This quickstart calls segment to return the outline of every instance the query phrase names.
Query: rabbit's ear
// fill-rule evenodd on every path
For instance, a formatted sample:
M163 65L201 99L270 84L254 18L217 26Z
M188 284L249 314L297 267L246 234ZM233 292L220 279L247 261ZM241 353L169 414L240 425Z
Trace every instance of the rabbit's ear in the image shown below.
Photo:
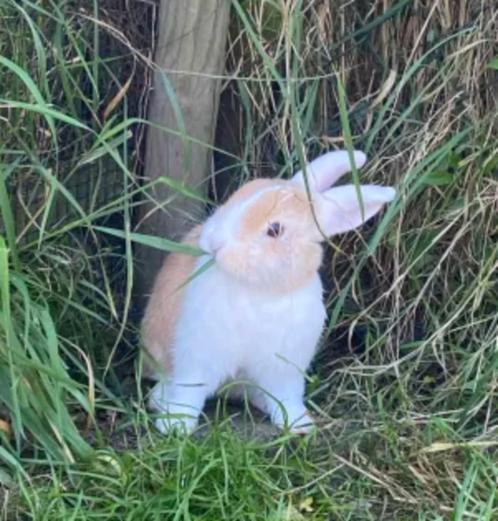
M361 185L360 189L363 206L363 213L358 197L357 191L355 185L346 185L331 189L323 193L319 199L319 221L323 231L326 235L330 236L349 231L356 228L365 222L379 211L383 205L393 200L396 194L394 188L374 185Z
M353 169L350 160L348 152L344 151L333 151L320 156L307 165L306 172L310 190L318 192L323 192L328 189L342 176ZM360 151L353 151L355 167L360 168L366 163L366 155ZM293 176L292 181L304 186L304 179L303 172L299 171Z

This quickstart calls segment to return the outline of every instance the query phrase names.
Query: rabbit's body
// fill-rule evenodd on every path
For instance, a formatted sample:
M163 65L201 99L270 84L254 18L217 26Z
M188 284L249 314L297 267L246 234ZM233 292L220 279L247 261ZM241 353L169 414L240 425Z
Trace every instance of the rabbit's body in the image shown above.
M300 172L291 181L273 180L257 180L244 185L203 225L194 229L186 238L186 243L199 246L215 257L216 264L183 286L181 285L210 258L206 255L197 259L181 254L170 254L158 276L144 317L143 332L145 347L161 369L160 381L152 391L151 406L169 415L155 423L162 432L181 423L189 430L193 429L207 397L215 393L220 386L234 379L248 381L247 392L250 400L269 415L274 423L281 426L288 424L297 432L307 431L312 423L303 402L305 373L315 352L326 316L318 268L321 262L323 234L316 225L315 215L327 236L354 228L378 211L383 204L394 197L393 189L373 186L362 187L364 210L359 210L356 189L348 187L326 190L338 176L349 170L349 158L342 152L326 155L310 164L309 170L315 217ZM356 152L355 160L361 167L365 156Z
M192 407L200 411L206 398L216 392L219 387L233 380L249 383L231 393L240 395L245 392L253 403L271 416L274 423L283 426L286 419L289 425L305 419L306 410L302 401L304 390L304 374L312 359L321 333L326 314L322 296L323 291L320 278L316 273L305 286L284 294L248 288L214 266L201 276L194 278L185 288L178 290L178 273L168 269L170 265L178 264L178 254L171 254L164 266L162 294L179 293L177 303L182 313L173 313L174 322L167 314L157 318L162 325L162 335L154 342L149 338L148 345L162 347L155 358L162 356L170 370L167 376L177 385L167 383L158 385L153 393L152 402L156 409L163 410L170 401L169 413L192 415ZM185 280L210 259L201 256L193 265ZM181 419L189 427L194 427L197 421L195 417ZM168 422L157 421L158 428L165 430L172 424ZM169 349L165 349L165 339L169 339ZM282 404L287 408L287 419L283 411ZM187 396L189 407L184 407ZM177 400L178 406L170 405ZM299 430L306 430L303 424Z
M312 357L323 326L325 311L322 301L322 286L318 276L313 277L309 284L285 295L266 293L260 290L250 290L233 280L214 265L206 274L195 279L186 290L183 310L177 326L174 350L172 356L176 374L180 372L180 366L191 368L197 364L212 392L228 379L235 378L242 374L257 382L264 369L274 363L272 377L285 370L290 363L304 373Z

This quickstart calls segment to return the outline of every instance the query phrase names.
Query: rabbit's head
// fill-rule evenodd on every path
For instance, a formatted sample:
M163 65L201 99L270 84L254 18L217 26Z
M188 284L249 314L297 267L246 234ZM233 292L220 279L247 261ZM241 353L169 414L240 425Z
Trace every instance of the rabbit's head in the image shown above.
M357 189L353 184L330 188L343 175L352 169L347 151L325 153L306 167L306 176L300 171L289 180L275 179L256 179L242 186L203 225L200 238L200 247L213 256L220 268L244 284L259 289L281 292L287 292L305 285L318 270L322 257L322 249L320 243L328 237L351 230L359 226L379 211L383 205L395 198L394 188L363 184L360 188L362 205L359 200ZM365 163L367 157L361 152L354 152L355 165L359 168ZM305 176L307 180L310 197L306 188Z

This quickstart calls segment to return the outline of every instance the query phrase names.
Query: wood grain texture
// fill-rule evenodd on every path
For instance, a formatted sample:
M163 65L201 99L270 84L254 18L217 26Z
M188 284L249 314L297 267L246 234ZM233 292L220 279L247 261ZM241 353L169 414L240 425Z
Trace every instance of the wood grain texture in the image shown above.
M182 131L183 124L187 135L202 142L212 144L216 123L220 90L220 76L224 71L226 43L229 19L230 0L163 0L160 5L155 62L159 69L155 74L149 110L149 120L174 131ZM190 186L205 192L211 163L211 153L209 149L163 131L150 127L147 135L145 177L152 181L160 176L167 176L178 181L184 181ZM158 185L151 191L156 203L148 202L143 208L140 232L178 240L202 215L202 204L177 194L165 186ZM163 253L142 246L137 252L138 292L143 295L149 292L154 277L162 264ZM170 87L165 87L165 78Z

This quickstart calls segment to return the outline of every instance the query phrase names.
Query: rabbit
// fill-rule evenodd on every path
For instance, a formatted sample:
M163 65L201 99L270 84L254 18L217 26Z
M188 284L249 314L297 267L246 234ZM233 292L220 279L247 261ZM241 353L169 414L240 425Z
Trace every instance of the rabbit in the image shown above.
M167 257L156 279L142 322L142 337L145 348L155 365L157 382L151 391L149 407L164 414L154 424L163 433L179 428L189 433L195 429L206 399L227 382L241 379L248 384L244 389L250 401L270 417L273 424L296 433L308 433L315 424L304 403L305 375L320 339L326 318L322 284L318 272L322 259L322 242L331 236L351 230L365 222L396 196L393 187L366 185L360 187L363 212L355 185L330 187L351 168L348 151L331 151L307 164L306 175L300 170L290 179L255 179L243 185L201 225L192 229L184 239L185 244L199 247L207 254L196 258L187 254L173 253ZM355 165L360 169L366 162L365 153L353 151ZM214 259L214 265L185 283L209 258Z

